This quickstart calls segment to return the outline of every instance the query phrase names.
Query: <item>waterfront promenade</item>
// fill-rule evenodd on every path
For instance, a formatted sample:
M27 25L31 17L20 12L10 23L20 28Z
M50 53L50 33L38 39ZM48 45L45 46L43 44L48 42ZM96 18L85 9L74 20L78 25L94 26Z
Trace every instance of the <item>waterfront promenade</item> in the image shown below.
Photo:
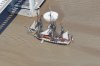
M19 0L18 2L16 2L16 4L15 4L16 6L13 6L13 8L10 7L10 6L8 6L5 8L0 15L0 35L14 19L17 16L18 13L22 9L19 7L18 6L22 6L22 5L24 3L25 0ZM17 7L16 7L17 6Z

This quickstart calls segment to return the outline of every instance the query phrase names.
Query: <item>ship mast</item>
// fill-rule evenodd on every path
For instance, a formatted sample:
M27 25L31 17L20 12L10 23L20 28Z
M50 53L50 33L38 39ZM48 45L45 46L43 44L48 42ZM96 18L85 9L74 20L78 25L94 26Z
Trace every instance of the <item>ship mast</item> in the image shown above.
M37 29L36 33L38 37L40 36L40 32L44 31L43 30L42 27L43 29L42 18L41 20L42 16L41 14L40 18L37 11L37 23L35 27L37 28Z
M63 35L64 31L63 25L61 24L60 23L61 27L60 35L59 36L61 37Z

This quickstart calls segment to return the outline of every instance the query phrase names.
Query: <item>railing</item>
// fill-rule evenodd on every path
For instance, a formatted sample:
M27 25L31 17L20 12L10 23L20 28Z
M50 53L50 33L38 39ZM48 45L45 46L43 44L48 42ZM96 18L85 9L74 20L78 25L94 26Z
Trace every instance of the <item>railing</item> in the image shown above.
M0 0L0 13L7 7L12 0Z

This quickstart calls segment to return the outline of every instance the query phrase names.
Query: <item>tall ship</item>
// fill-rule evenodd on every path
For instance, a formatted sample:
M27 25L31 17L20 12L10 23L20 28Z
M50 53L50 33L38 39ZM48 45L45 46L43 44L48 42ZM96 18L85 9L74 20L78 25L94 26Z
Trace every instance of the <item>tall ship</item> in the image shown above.
M44 14L39 18L36 20L38 21L34 21L32 25L28 28L29 32L30 32L34 33L34 37L38 39L39 41L40 39L42 44L44 41L49 42L55 44L69 45L73 40L73 36L71 34L70 35L68 31L65 31L63 26L61 25L63 24L60 24L61 28L60 27L60 31L57 32L57 28L56 30L57 26L56 25L56 21L58 18L58 13L54 11L51 10L49 11ZM47 21L48 21L49 24L47 28L45 29L47 30L43 30L43 23L41 19L42 18L43 18ZM38 17L38 13L37 16Z

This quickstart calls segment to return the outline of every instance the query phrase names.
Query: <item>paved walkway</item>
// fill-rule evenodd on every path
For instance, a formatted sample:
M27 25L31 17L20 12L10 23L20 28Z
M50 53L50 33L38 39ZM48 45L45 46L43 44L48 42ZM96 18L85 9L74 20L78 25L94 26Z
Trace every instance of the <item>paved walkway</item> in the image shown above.
M29 0L26 0L21 7L21 9L18 14L21 15L25 16L32 17L31 13L30 12L29 4ZM35 3L35 9L37 9L41 7L45 1L46 0L36 0ZM37 15L35 14L34 14L35 16Z
M11 1L12 0L0 0L0 13L8 6Z

